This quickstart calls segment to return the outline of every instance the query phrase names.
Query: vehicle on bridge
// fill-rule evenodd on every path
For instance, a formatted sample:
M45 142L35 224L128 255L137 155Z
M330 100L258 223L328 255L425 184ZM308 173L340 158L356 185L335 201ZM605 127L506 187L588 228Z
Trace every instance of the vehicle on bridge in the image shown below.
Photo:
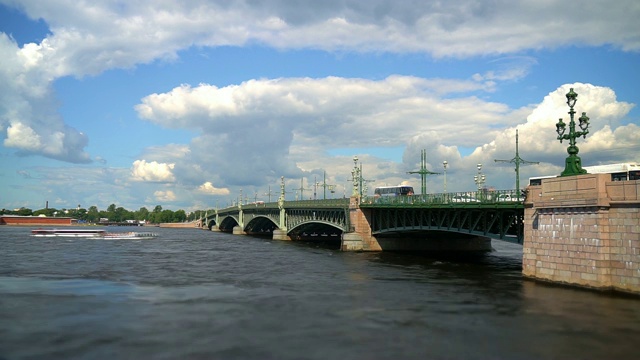
M414 194L413 187L404 185L400 185L398 186L390 186L376 187L374 191L374 196L375 198L391 196L410 196Z
M640 180L640 164L636 163L619 163L615 164L611 164L582 167L590 174L611 174L611 181ZM541 185L542 180L549 178L554 178L559 175L551 175L549 176L545 176L531 177L529 180L529 185L535 186L536 185Z
M460 195L455 195L451 198L451 202L456 203L479 203L480 201L474 197L470 195L464 194L458 194Z

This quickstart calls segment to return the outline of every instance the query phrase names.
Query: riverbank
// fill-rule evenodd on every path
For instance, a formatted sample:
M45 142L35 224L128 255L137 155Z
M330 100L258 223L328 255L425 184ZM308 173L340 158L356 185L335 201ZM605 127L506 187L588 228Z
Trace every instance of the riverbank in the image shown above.
M197 228L196 223L197 222L184 222L180 223L162 223L158 224L159 227L164 228Z

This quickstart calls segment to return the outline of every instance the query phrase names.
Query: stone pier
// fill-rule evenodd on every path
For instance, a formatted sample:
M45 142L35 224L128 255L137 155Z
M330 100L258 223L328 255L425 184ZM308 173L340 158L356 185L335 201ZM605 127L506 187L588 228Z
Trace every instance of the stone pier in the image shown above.
M275 229L273 232L272 240L281 240L288 241L292 239L287 235L287 231L285 230Z
M540 186L529 186L525 204L523 258L523 274L528 278L605 290L613 290L640 294L640 180L612 182L610 174L587 174L583 175L545 179Z

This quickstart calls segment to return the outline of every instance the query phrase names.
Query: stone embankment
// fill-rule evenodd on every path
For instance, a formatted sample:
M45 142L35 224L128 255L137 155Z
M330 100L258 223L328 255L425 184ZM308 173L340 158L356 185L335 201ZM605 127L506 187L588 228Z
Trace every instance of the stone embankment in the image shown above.
M198 227L195 222L183 222L181 223L160 223L158 226L162 228L198 228Z

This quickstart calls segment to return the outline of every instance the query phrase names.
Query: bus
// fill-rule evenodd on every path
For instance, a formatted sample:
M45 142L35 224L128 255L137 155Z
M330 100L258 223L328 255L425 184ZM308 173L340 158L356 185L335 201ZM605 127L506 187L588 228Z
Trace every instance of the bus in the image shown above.
M640 164L636 163L620 163L616 164L612 164L583 167L589 174L611 174L611 181L640 180ZM529 180L529 185L541 185L542 180L549 178L554 178L558 176L556 175L532 177Z
M404 185L400 185L398 186L390 186L376 187L374 191L374 197L401 196L409 196L414 194L413 187Z

